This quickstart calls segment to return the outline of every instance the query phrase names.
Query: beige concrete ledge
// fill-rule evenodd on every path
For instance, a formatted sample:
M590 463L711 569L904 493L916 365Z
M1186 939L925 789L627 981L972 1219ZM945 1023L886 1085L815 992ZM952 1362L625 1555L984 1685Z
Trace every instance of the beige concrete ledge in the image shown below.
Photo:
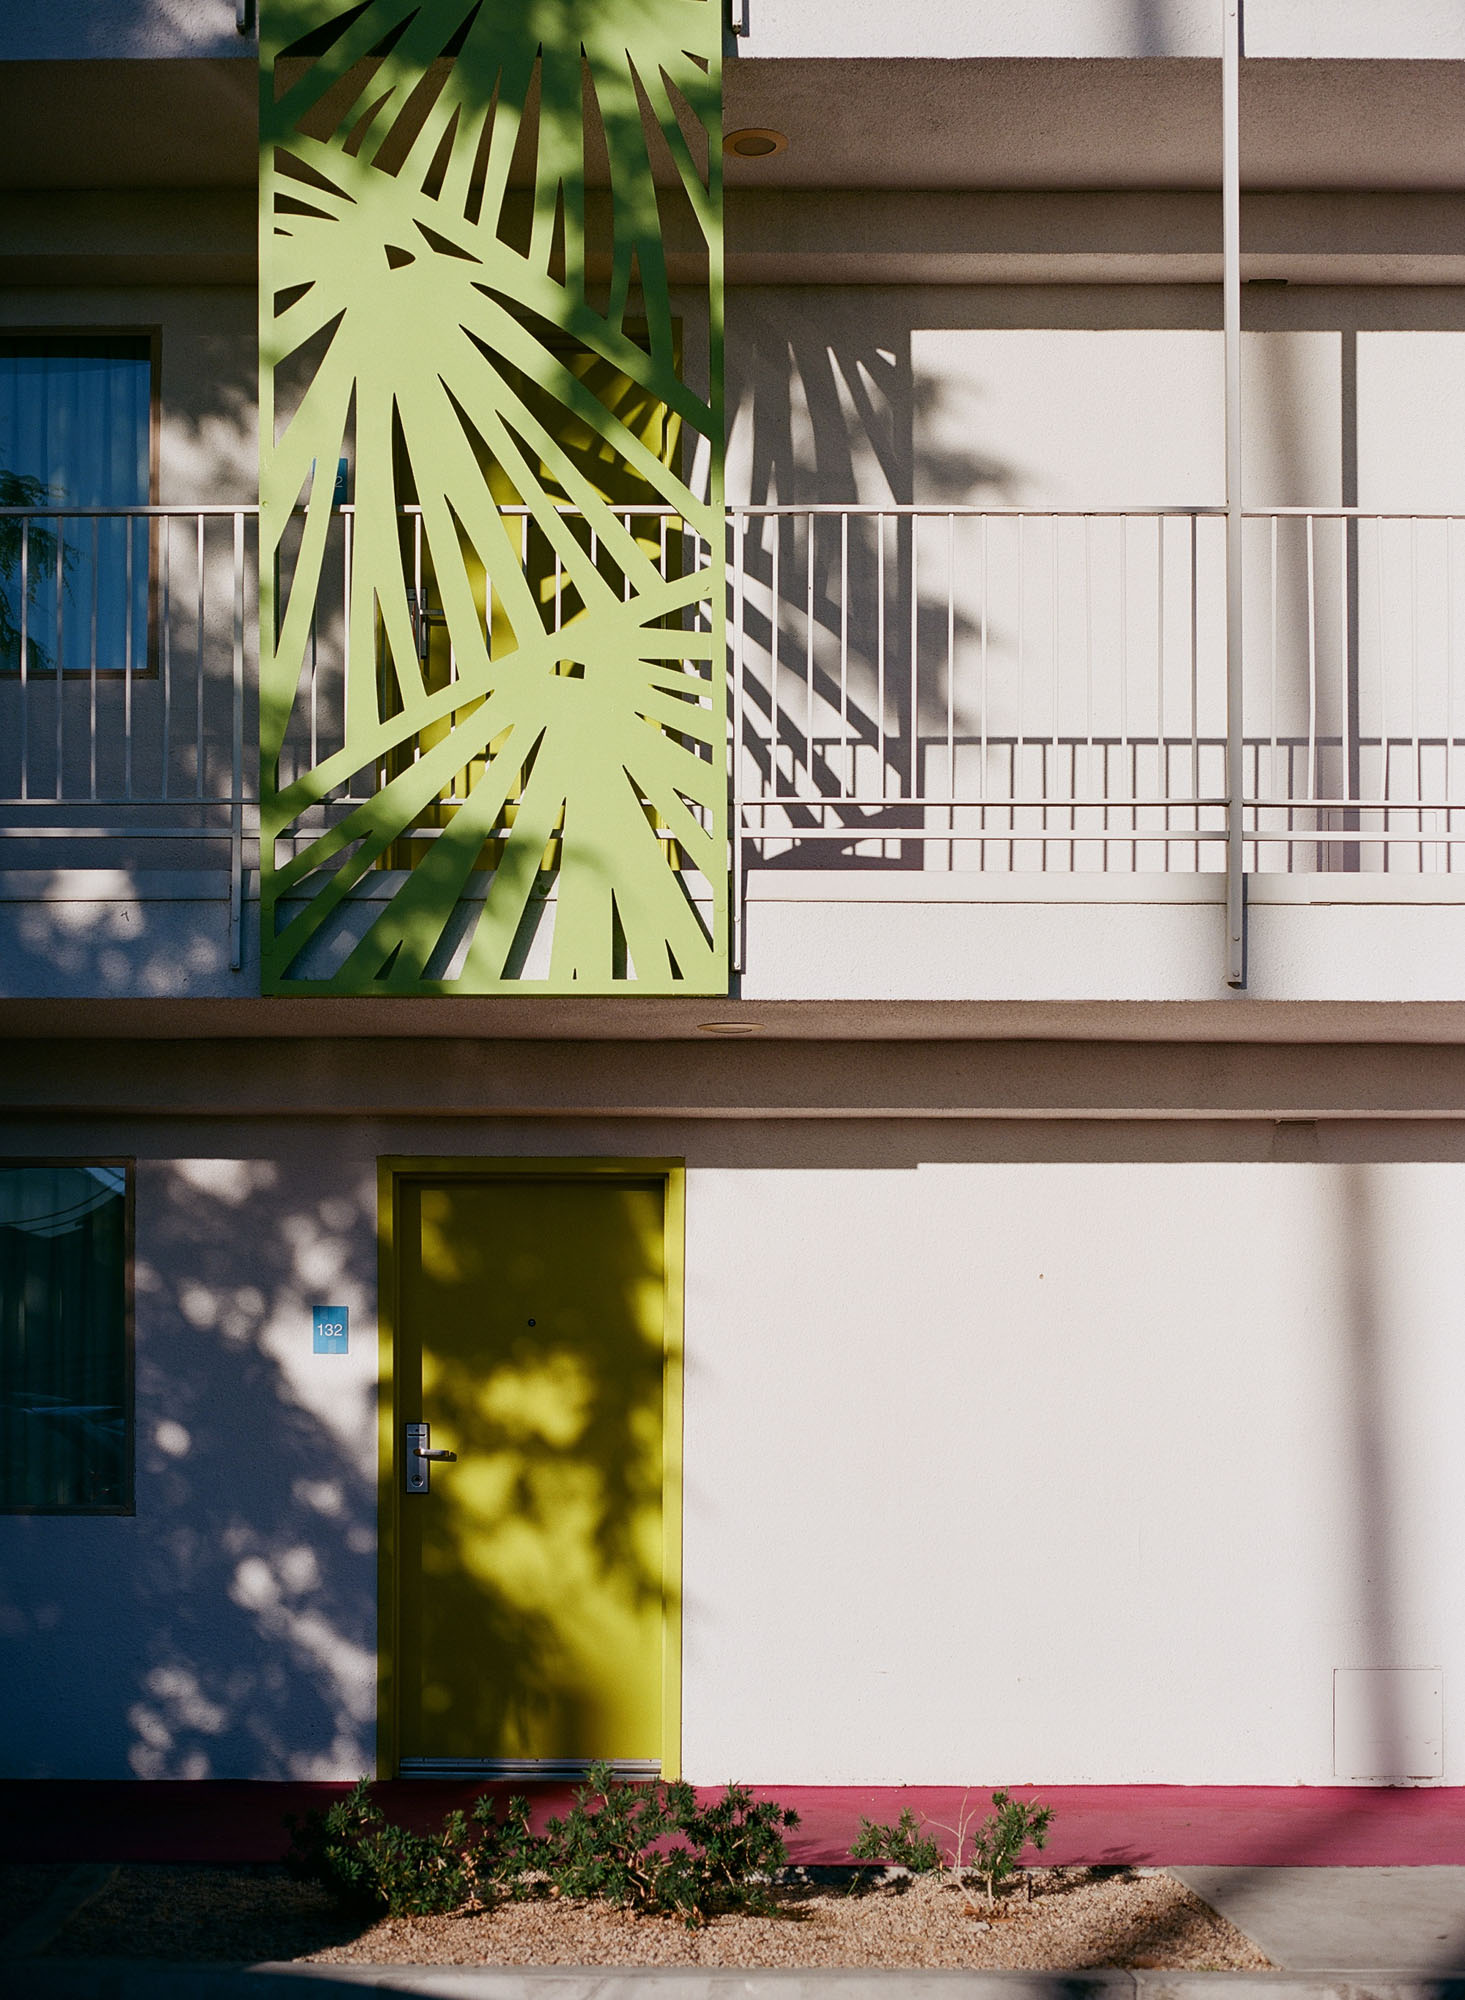
M546 1041L253 1039L136 1042L120 1062L115 1041L36 1041L0 1079L0 1108L16 1116L335 1117L710 1119L892 1119L1435 1120L1465 1118L1465 1047L1037 1042L799 1042L761 1039L667 1043Z

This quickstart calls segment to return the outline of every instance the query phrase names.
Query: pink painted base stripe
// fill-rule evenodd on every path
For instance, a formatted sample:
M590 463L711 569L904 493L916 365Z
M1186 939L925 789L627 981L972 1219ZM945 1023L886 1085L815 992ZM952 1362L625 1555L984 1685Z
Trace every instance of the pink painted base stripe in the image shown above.
M1067 1864L1368 1865L1465 1864L1465 1789L1388 1789L1142 1786L1012 1786L1013 1795L1052 1804L1056 1816L1045 1860ZM0 1783L0 1859L252 1862L278 1859L287 1844L283 1816L319 1807L348 1789L340 1785L206 1781L4 1781ZM861 1816L893 1822L905 1806L934 1821L954 1821L964 1794L952 1787L772 1787L756 1789L799 1810L802 1825L789 1841L792 1858L807 1863L844 1863ZM387 1812L417 1826L434 1825L452 1804L465 1804L485 1789L506 1793L511 1787L414 1782L379 1787ZM512 1787L532 1793L535 1820L566 1809L568 1786ZM972 1788L970 1800L984 1802L990 1788Z
M1406 1789L1132 1786L1011 1786L1013 1797L1039 1800L1054 1807L1054 1822L1043 1860L1060 1864L1090 1864L1297 1866L1465 1864L1465 1791L1458 1789ZM848 1859L848 1845L861 1814L881 1822L895 1819L904 1805L931 1821L955 1823L964 1795L955 1788L911 1787L898 1789L792 1788L777 1794L799 1809L803 1823L791 1846L799 1859L820 1862ZM967 1804L985 1802L989 1789L972 1789Z

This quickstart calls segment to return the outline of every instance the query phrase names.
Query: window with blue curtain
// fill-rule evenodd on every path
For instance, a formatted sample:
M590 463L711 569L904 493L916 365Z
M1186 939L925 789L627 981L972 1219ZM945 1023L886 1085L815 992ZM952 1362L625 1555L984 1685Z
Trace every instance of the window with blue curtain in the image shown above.
M121 1164L0 1165L0 1512L125 1512L131 1505L131 1391L128 1170Z
M145 517L68 517L45 509L142 507L151 502L153 345L150 334L0 334L0 506L38 510L26 519L0 516L0 673L19 674L23 641L27 676L148 671L151 525Z

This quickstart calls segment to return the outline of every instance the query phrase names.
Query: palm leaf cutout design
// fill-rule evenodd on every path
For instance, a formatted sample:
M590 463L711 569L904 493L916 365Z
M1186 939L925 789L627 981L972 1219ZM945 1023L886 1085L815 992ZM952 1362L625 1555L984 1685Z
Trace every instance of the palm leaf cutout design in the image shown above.
M261 810L263 982L277 993L725 992L727 871L721 365L720 12L715 0L370 0L343 10L315 0L266 0L262 10ZM705 286L707 393L688 382L664 239L675 216L679 281ZM352 463L354 503L336 504L334 469Z

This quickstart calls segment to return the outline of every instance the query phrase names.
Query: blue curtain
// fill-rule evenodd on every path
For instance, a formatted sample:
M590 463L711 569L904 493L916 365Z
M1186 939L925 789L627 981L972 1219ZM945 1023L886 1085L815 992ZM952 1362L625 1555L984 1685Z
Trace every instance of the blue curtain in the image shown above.
M122 507L147 504L150 498L151 346L147 336L63 336L0 337L0 505ZM139 673L147 668L150 528L147 522L72 520L44 516L29 523L24 550L19 522L0 522L0 672L19 670L23 555L27 572L25 616L28 673L85 673L122 671L129 663Z

